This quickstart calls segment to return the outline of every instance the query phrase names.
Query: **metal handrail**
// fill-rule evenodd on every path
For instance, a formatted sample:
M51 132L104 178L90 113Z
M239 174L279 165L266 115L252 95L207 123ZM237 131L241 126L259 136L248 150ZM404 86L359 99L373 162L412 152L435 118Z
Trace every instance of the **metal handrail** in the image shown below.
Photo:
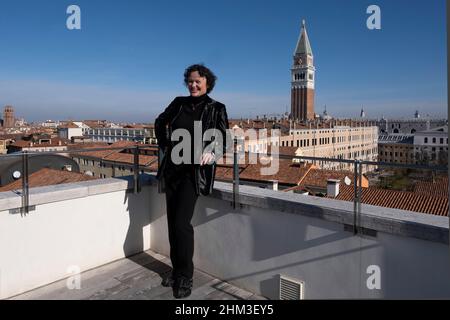
M249 155L259 155L276 156L280 159L287 159L291 160L295 159L352 164L354 172L354 215L353 226L354 234L357 234L360 227L360 221L362 190L362 166L364 165L412 169L423 169L437 171L448 171L448 166L435 166L412 164L404 164L380 162L375 161L342 159L321 157L301 156L293 156L276 153L246 152ZM28 167L29 157L34 155L57 154L68 154L87 153L97 151L124 150L133 149L133 164L128 166L133 166L133 192L136 194L140 192L141 188L139 180L139 170L141 167L139 164L139 149L152 147L152 145L132 145L134 146L114 147L107 147L84 149L34 152L25 151L4 155L0 155L0 162L2 157L13 157L22 156L22 194L21 192L22 202L21 213L27 214L29 211L29 171ZM235 137L233 145L233 196L232 205L235 210L239 204L239 165L238 156L239 152L237 149L238 141ZM159 152L158 157L155 161L159 161Z
M69 149L65 150L45 151L39 151L31 152L27 150L28 155L33 155L40 154L38 155L47 154L58 154L77 153L88 152L101 151L116 150L133 149L137 147L135 146L125 146L123 147L113 147L99 148L77 149L73 149L75 150ZM0 159L3 157L14 157L21 156L24 151L19 151L21 152L17 152L8 154L0 154ZM140 149L152 147L151 146L151 145L137 145Z
M22 184L21 201L22 205L20 209L20 214L28 214L30 209L29 202L29 160L30 156L38 155L61 154L68 154L85 153L97 151L122 150L133 149L133 165L124 165L128 167L133 166L133 193L136 194L140 192L141 188L139 178L139 170L141 167L139 164L139 150L151 146L145 145L134 145L132 146L116 147L96 148L52 151L32 152L26 150L9 154L0 155L0 162L1 158L20 157L22 158Z
M380 162L354 159L355 160L320 157L302 156L293 156L276 153L252 152L247 152L239 151L242 153L247 153L249 157L252 155L259 155L276 156L280 159L287 159L291 160L295 159L302 160L307 160L353 164L354 174L354 204L353 229L354 235L361 233L360 221L362 196L362 166L365 165L400 168L413 169L422 169L447 172L448 170L448 166L425 165L411 164L404 164ZM239 184L239 167L236 163L238 156L238 152L236 146L236 137L234 140L233 184L233 193L239 192L239 187L234 184ZM233 208L238 207L238 194L233 194Z

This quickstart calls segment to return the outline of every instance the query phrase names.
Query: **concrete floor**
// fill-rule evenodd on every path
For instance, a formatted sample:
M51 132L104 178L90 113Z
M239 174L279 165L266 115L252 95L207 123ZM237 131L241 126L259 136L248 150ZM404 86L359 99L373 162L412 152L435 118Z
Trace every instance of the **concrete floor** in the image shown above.
M26 300L30 299L45 300L157 300L161 299L168 300L174 299L171 288L162 287L160 284L163 276L167 275L171 269L170 259L166 257L151 251L147 251L134 256L116 261L82 273L80 279L81 289L69 289L67 285L67 278L11 298L15 300ZM259 300L265 298L239 288L215 278L198 270L194 270L193 289L191 296L185 299L192 300Z

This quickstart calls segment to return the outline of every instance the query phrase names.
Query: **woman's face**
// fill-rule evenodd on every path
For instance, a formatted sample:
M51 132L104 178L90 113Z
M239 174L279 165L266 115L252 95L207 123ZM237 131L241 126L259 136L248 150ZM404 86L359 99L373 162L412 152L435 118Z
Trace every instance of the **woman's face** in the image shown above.
M198 72L199 71L194 71L193 73L192 71L188 78L188 88L191 96L196 97L201 96L207 93L207 81L206 77L201 77Z

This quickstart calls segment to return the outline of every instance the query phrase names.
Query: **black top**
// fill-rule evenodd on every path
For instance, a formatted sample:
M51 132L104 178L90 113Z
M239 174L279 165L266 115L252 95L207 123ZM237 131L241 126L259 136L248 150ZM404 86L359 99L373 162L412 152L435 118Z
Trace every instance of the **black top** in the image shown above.
M183 169L192 168L191 164L194 164L194 159L197 158L198 163L202 154L202 135L201 137L202 131L198 130L200 137L197 137L197 140L200 141L200 150L194 150L194 121L200 121L202 113L206 104L208 97L206 94L199 97L188 96L187 103L182 105L181 108L180 113L176 116L175 120L172 124L172 133L178 129L185 129L190 133L191 156L190 163L184 164L176 165L171 161L167 161L172 170L167 170L175 174L178 171ZM182 137L179 142L173 140L173 145L177 145L178 143L182 143ZM183 155L183 151L180 151L180 157L184 156ZM171 160L169 155L169 159Z

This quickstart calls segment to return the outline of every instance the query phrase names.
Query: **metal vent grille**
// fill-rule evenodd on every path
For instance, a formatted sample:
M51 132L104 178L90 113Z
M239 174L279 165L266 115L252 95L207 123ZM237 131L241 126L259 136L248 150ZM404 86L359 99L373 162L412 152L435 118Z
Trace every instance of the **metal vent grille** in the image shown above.
M292 279L282 275L280 275L280 291L279 289L280 295L280 300L300 300L304 299L304 282L299 280Z

